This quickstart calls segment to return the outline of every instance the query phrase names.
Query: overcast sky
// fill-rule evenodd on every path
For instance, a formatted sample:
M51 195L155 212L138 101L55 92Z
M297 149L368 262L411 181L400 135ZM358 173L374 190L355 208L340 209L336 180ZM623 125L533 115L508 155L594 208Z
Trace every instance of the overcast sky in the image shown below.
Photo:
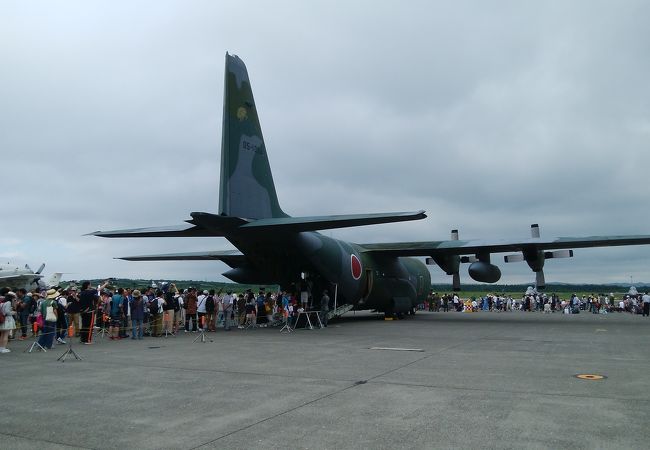
M117 256L233 248L223 238L104 239L82 235L97 230L180 224L193 211L217 212L224 61L225 51L241 56L248 68L282 209L297 216L425 209L429 217L423 221L327 231L328 235L361 243L447 239L452 228L459 228L461 238L528 238L530 223L539 223L543 237L650 233L649 193L650 155L650 3L643 1L453 1L275 2L151 1L4 1L0 2L0 141L4 208L0 224L0 263L47 265L45 272L66 271L65 279L112 276L133 278L219 280L227 267L219 262L127 262L112 259ZM575 250L576 258L546 262L547 281L577 282L650 281L650 246ZM504 282L533 282L534 276L524 263L501 265ZM451 282L439 268L431 267L433 282Z

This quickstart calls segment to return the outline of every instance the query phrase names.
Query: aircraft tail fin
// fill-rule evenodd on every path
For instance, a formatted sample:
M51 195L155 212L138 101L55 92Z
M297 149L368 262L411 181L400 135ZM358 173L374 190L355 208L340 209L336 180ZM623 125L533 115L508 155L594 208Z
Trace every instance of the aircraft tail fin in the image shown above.
M250 82L245 64L239 57L226 53L221 161L221 170L219 214L250 219L258 219L287 217L279 205L258 116L258 112L254 101Z
M50 288L58 286L60 283L63 273L59 272L54 272L47 281L42 280L38 280L39 287L42 288Z

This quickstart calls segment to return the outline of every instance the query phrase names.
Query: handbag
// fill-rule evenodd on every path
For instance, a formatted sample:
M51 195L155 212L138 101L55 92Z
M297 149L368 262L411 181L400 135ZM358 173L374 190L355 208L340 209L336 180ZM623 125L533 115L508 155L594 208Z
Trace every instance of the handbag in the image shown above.
M57 317L53 307L52 304L51 304L46 307L46 310L45 321L50 322L55 322L57 321Z

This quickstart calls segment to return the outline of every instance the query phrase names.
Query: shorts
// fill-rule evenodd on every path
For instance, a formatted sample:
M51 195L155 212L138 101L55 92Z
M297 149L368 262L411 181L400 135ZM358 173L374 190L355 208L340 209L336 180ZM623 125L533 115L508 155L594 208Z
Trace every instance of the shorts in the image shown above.
M119 316L111 316L110 323L111 326L116 327L120 327L121 325L121 317Z

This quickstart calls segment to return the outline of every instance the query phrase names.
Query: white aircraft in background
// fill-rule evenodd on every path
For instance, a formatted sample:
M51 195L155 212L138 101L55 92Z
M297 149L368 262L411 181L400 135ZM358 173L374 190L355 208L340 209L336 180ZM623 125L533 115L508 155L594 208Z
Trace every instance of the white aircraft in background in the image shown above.
M57 272L53 273L49 279L45 281L42 272L45 266L44 262L35 273L27 264L22 268L17 266L13 266L9 264L4 265L0 265L0 287L19 288L24 288L28 290L48 288L54 286L58 286L63 273Z

